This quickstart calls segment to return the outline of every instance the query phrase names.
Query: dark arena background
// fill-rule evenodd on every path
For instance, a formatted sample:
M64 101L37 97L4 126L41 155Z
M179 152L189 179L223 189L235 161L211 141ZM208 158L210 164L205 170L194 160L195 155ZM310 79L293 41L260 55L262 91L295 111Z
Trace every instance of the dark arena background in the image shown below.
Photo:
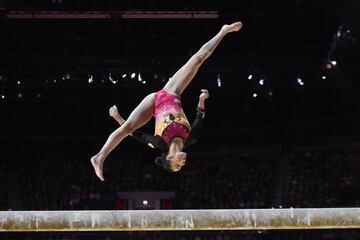
M360 1L354 0L222 1L151 1L139 0L99 1L44 0L40 1L0 0L0 211L33 210L126 210L169 209L252 209L360 207L360 60ZM97 153L117 124L109 115L109 108L115 104L123 117L127 118L131 112L147 94L160 90L172 75L207 41L224 25L237 21L244 23L241 31L226 36L210 58L206 61L182 96L183 108L191 123L194 118L200 89L209 89L210 97L206 103L206 115L200 138L196 144L188 148L188 164L178 173L170 173L155 165L153 160L161 153L127 137L109 156L104 167L106 181L102 182L97 178L90 162L90 157ZM360 239L360 231L356 229L301 230L190 231L20 232L0 232L0 239L16 239L71 240L75 239L218 240L246 239L343 240ZM154 118L140 130L154 134Z

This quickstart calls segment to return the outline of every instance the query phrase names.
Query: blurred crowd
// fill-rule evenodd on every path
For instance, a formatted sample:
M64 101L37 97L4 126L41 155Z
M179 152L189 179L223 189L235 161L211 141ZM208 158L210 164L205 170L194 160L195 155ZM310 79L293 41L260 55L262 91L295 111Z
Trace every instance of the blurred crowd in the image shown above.
M275 147L259 149L219 148L208 151L194 151L189 153L187 165L178 173L170 173L157 166L153 162L155 155L150 155L145 151L116 151L110 155L105 164L105 182L101 182L94 174L87 152L75 151L68 152L50 151L39 153L34 161L28 161L18 168L20 178L21 210L74 210L97 209L117 209L118 191L173 191L177 194L171 207L175 209L264 208L295 207L359 207L360 203L359 185L360 175L360 153L359 142L333 144L329 143L314 145L299 145L286 149ZM185 232L175 233L151 232L126 233L120 239L144 239L148 240L163 239L225 240L238 239L335 239L356 239L360 232L353 230L330 230L326 231L274 231ZM53 234L49 233L33 238L29 235L28 239L75 239L118 239L117 233L84 236L77 234ZM0 163L0 209L8 209L7 192L6 163ZM18 239L12 235L10 239Z
M286 207L352 207L360 205L360 186L357 184L360 179L360 153L359 144L351 143L345 144L329 144L316 146L298 147L287 156L288 160L287 169L284 174L287 176L284 191L283 202Z
M335 145L297 146L286 152L278 148L273 148L258 150L238 150L224 149L208 151L197 151L189 153L188 163L179 173L170 173L153 163L154 156L148 156L146 152L114 152L105 163L105 171L106 181L102 182L97 179L86 154L73 152L65 155L59 152L45 152L38 156L36 161L28 162L20 167L22 205L21 209L25 210L98 209L116 209L118 192L131 191L173 191L177 194L170 207L177 209L253 208L290 207L325 207L360 206L360 188L358 184L360 176L360 151L357 143L348 143ZM0 200L1 206L6 205L5 172L3 163L0 167L0 186L3 190Z
M8 202L7 195L7 190L8 192L6 181L7 183L6 176L6 163L4 162L0 162L0 210L6 210L7 206L7 200Z
M81 161L78 156L72 155L63 156L59 153L49 153L40 157L38 162L24 165L21 169L22 194L23 210L92 209L112 209L116 208L117 192L124 191L175 191L176 197L172 204L174 208L188 209L235 208L263 208L271 206L272 188L274 183L273 164L276 159L275 153L267 152L240 153L222 150L221 151L199 152L192 154L183 170L178 173L170 173L153 163L153 159L145 156L141 152L119 153L112 154L105 164L105 172L106 180L103 184L96 177L89 161Z

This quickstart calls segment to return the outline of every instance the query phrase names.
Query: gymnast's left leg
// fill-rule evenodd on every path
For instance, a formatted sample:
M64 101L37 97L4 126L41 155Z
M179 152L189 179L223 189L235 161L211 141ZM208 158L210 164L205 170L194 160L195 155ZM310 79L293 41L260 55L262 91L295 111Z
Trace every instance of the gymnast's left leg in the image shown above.
M224 25L218 33L211 39L207 42L189 59L185 65L180 68L166 84L163 89L166 91L180 96L185 89L189 84L194 77L202 63L210 56L221 41L225 35L231 32L235 32L240 30L242 26L242 22L236 22L229 25Z

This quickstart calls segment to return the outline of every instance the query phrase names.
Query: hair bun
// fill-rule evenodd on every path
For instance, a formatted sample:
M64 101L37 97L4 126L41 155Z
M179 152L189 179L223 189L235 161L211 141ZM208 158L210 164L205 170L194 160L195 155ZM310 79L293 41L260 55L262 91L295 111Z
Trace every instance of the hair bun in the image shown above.
M162 158L161 157L157 157L155 160L155 164L159 166L160 166L164 165L162 163Z

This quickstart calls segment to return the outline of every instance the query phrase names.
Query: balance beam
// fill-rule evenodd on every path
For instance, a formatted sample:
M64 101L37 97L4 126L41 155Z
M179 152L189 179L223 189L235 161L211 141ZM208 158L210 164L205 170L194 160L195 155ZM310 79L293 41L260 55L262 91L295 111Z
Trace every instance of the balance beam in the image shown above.
M0 232L44 232L55 231L60 232L105 231L155 231L204 230L264 230L287 229L333 229L360 228L360 208L291 208L289 209L227 209L205 210L137 210L115 211L4 211L0 212Z

